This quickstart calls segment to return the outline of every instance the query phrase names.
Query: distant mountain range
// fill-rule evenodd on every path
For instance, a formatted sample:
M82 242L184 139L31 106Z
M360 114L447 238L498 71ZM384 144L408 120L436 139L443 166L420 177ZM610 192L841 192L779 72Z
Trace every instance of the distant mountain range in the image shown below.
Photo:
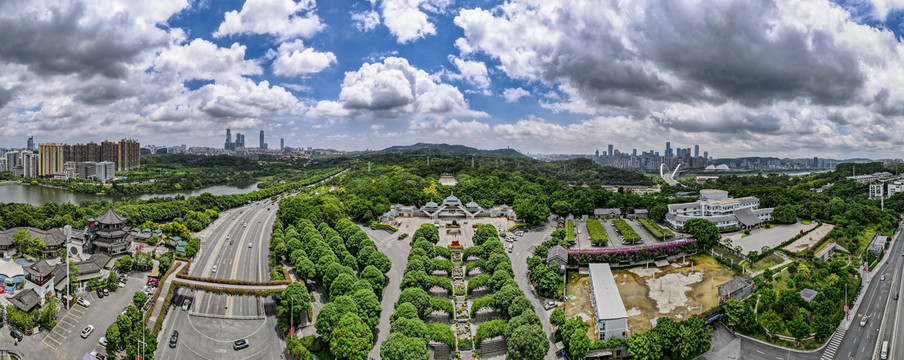
M462 145L439 144L417 143L418 144L403 146L393 146L377 152L410 154L435 154L456 155L460 156L469 155L479 156L500 157L526 158L529 157L515 150L510 148L491 150L478 149Z

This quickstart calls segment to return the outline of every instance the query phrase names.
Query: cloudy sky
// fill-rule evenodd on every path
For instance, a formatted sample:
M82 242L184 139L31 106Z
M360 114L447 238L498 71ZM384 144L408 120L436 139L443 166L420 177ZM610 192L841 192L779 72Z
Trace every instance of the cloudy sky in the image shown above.
M612 142L620 150L664 150L665 140L680 148L698 144L715 157L773 155L798 157L903 157L904 133L904 0L856 0L836 2L821 0L512 0L508 2L473 0L35 0L0 1L0 147L23 147L29 134L38 142L78 142L128 137L157 145L222 146L227 128L246 133L249 145L256 146L258 130L265 129L271 148L284 136L288 145L356 150L419 142L459 143L484 148L511 147L525 152L590 153Z

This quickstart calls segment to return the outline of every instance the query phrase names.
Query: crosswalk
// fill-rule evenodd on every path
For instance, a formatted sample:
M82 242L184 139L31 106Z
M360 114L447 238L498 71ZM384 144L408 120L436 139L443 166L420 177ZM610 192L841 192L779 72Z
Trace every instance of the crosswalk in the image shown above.
M833 335L828 344L825 348L822 356L820 360L829 360L834 359L835 354L839 347L842 341L847 330L845 329L838 329Z

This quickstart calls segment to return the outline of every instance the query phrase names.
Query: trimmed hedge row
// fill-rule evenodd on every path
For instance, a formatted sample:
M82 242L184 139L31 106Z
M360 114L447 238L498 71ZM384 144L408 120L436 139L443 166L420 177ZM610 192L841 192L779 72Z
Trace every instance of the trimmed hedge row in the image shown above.
M658 239L665 239L669 238L674 237L674 233L667 229L661 227L657 224L648 219L641 218L639 221L652 235Z
M642 240L641 238L625 220L621 219L615 219L613 221L616 227L619 231L623 237L625 241L634 242Z
M597 246L605 246L609 240L604 228L602 224L599 219L595 218L589 218L587 222L588 233L590 238L591 244Z
M396 232L399 229L394 226L389 224L379 223L374 223L370 225L370 228L374 230L384 230L392 232Z
M156 305L156 300L159 296L162 291L163 285L158 282L158 286L154 293L153 297L149 297L148 301L152 301L151 305L145 315L144 320L146 324L151 314L152 314L154 309ZM164 275L161 279L167 279L175 270L177 268L171 265L170 268ZM186 265L182 267L187 268L192 263L188 259Z
M575 241L574 226L574 222L570 220L567 220L565 226L566 232L566 236L565 238L567 242L572 243Z

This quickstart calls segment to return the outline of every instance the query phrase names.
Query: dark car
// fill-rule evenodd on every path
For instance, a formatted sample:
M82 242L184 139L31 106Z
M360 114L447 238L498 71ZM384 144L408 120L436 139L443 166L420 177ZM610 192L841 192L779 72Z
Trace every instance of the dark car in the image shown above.
M169 343L169 347L171 348L175 348L177 344L178 340L179 334L177 330L174 330L172 333L171 338Z
M249 345L248 341L244 339L240 339L235 341L233 347L235 351L240 350L248 347Z
M17 330L14 329L10 331L10 336L18 340L18 341L22 341L23 337L23 334Z
M96 356L95 359L98 360L106 360L106 356L102 354L99 354L99 353L94 356Z
M104 297L104 293L102 289L97 289L96 292L96 294L98 298L102 298Z

